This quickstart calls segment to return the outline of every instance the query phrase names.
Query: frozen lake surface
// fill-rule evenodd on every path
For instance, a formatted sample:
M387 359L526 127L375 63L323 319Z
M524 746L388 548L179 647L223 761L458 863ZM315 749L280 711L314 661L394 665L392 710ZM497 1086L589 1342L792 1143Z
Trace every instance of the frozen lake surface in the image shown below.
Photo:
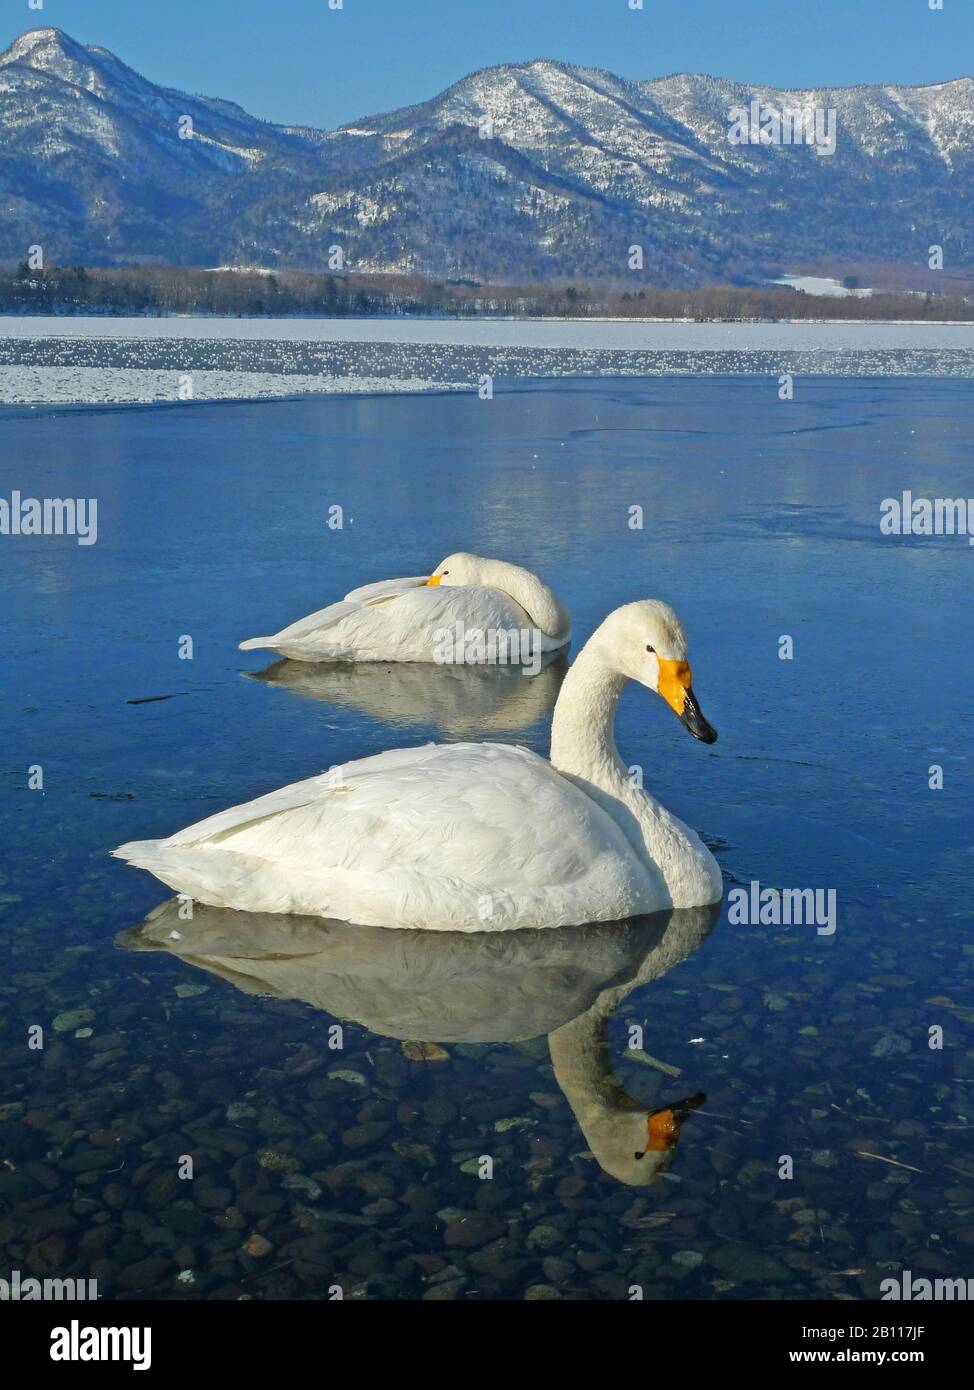
M119 404L210 399L252 399L313 394L480 390L484 380L594 375L621 376L689 375L974 376L974 325L815 323L724 324L662 321L556 320L102 318L44 318L0 318L0 402L10 404Z
M664 320L555 319L321 318L236 319L186 316L168 317L0 317L0 337L33 338L37 337L262 339L303 342L376 342L541 349L609 350L765 351L942 349L974 346L974 324L824 322L716 323Z

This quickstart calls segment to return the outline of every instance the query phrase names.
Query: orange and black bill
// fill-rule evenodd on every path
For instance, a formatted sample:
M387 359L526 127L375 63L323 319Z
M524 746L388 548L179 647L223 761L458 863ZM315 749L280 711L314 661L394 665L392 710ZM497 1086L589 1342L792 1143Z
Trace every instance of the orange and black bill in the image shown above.
M692 688L692 673L688 662L659 658L658 692L693 736L708 744L714 743L718 736L716 731L703 715Z
M678 1142L682 1125L693 1111L699 1108L706 1100L706 1093L699 1092L667 1107L650 1112L647 1117L647 1145L644 1151L635 1153L634 1157L639 1160L648 1152L662 1152L674 1149Z

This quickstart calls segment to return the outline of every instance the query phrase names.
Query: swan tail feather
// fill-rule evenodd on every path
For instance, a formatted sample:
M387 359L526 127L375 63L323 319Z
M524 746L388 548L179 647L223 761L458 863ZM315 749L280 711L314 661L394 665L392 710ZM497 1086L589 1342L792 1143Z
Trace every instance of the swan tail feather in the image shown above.
M231 907L254 894L254 862L246 856L232 853L218 853L196 846L177 846L161 840L127 842L113 851L113 856L150 873L181 896L215 907ZM256 910L286 913L295 910L290 895L284 883L263 886Z

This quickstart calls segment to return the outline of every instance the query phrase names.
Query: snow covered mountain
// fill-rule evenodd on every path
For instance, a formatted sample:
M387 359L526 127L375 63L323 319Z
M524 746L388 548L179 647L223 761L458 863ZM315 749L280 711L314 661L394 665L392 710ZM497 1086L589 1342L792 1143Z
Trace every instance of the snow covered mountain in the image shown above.
M278 126L257 120L231 102L188 95L150 83L105 49L80 45L57 29L28 31L0 57L0 259L22 259L29 245L41 243L49 261L99 263L140 260L326 268L330 246L341 245L349 269L417 271L436 276L522 281L549 277L682 284L830 257L926 266L929 245L941 244L951 265L974 265L974 81L967 77L933 86L779 91L690 73L641 82L550 60L479 70L425 103L354 121L334 131ZM750 112L755 101L777 112L810 108L834 112L834 154L803 144L731 143L733 108ZM643 247L643 272L629 268L631 245Z

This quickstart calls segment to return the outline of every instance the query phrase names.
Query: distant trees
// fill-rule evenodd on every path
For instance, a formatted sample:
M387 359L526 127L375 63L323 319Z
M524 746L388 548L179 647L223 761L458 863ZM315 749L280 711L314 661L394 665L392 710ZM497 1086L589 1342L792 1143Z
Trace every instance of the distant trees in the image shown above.
M7 312L36 312L43 313L75 311L87 302L89 291L87 270L80 266L62 266L43 271L32 269L27 261L22 261L13 272L0 272L0 308Z
M481 284L469 278L442 281L417 275L339 275L298 271L214 270L173 266L98 268L69 265L33 270L24 261L15 268L0 269L0 314L49 314L275 316L447 315L454 316L686 318L707 321L760 321L780 319L920 319L974 322L974 300L958 295L896 293L835 297L815 296L779 285L711 284L691 289L645 286L634 291L620 286L538 283L521 286Z

